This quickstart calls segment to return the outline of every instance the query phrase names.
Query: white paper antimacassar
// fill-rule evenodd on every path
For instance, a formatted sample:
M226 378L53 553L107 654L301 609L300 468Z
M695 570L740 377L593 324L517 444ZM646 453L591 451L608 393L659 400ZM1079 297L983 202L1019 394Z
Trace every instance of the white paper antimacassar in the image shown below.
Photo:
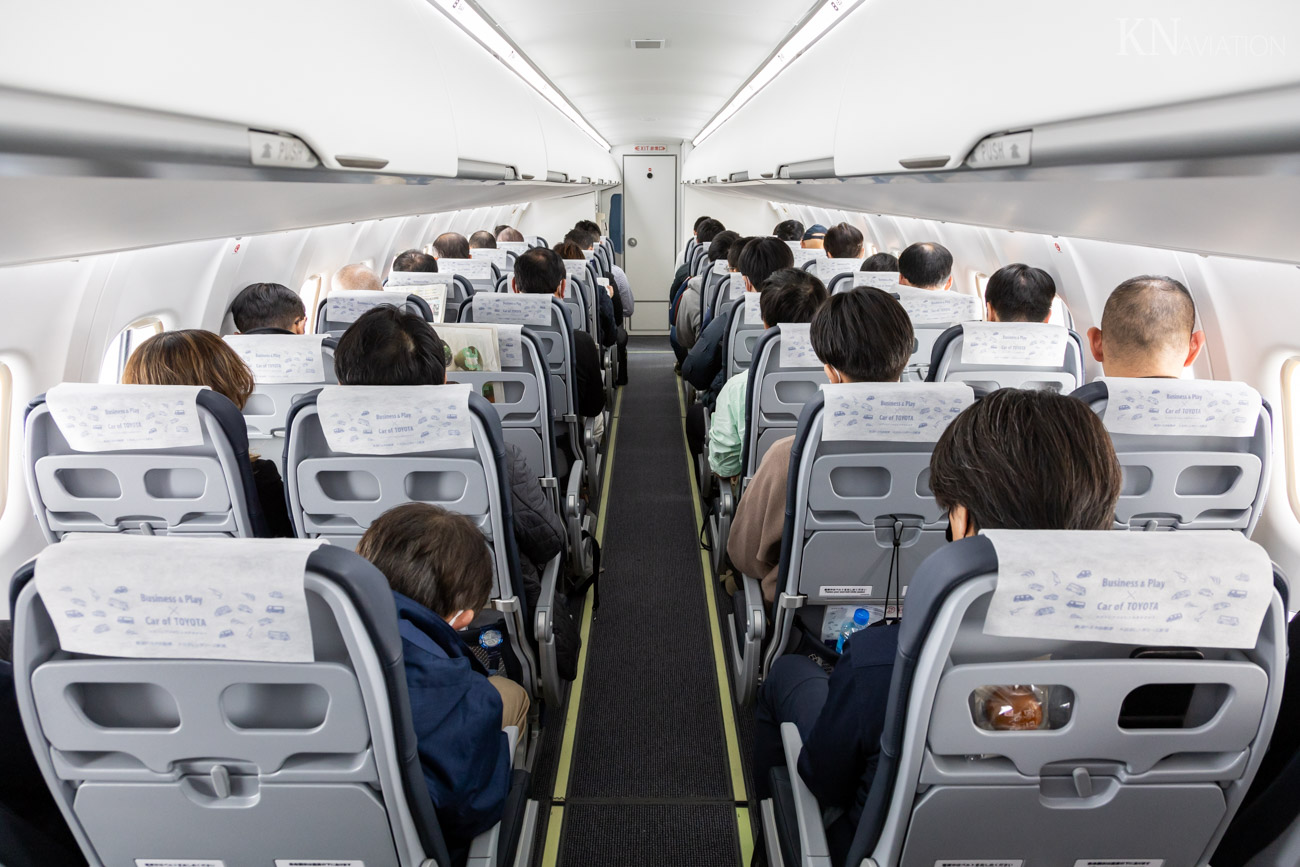
M472 422L468 404L471 387L467 383L425 386L333 386L322 389L317 398L317 410L327 444L333 451L352 454L387 455L469 448L473 445Z
M197 397L202 388L198 386L169 386L74 383L62 383L47 391L46 404L60 431L73 449L84 452L95 452L132 449L166 449L198 446L204 442L202 423L197 406Z
M959 413L974 402L974 390L962 383L847 383L823 385L824 402L822 439L826 441L862 441L936 442L943 431Z
M324 381L323 343L325 335L258 334L247 335L227 335L224 339L247 364L257 383L315 383Z
M1031 367L1058 367L1063 363L1069 332L1064 327L1040 323L1018 322L964 322L961 360L965 364L1012 365Z

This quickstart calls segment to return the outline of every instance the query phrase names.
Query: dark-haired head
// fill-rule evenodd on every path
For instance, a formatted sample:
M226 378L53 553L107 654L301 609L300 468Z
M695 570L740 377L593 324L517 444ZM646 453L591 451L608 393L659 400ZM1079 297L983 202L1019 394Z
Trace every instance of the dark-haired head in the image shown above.
M1094 358L1103 364L1104 372L1110 376L1133 377L1177 377L1194 362L1204 344L1204 332L1195 330L1195 305L1188 289L1178 280L1165 276L1143 275L1122 282L1110 295L1103 310L1101 328L1089 328L1088 336Z
M864 251L864 237L861 231L848 223L842 222L830 228L824 236L824 248L828 256L832 258L847 258L851 259L860 257Z
M772 237L756 237L746 242L738 257L736 267L744 276L751 290L757 290L773 272L785 268L790 268L794 265L793 253L787 244Z
M805 229L804 224L797 220L790 219L781 222L777 224L773 231L774 236L779 240L790 242L797 242L802 240L803 234Z
M693 230L698 237L698 232L701 225L712 218L706 215L702 216L698 216L693 225Z
M439 235L432 244L439 258L462 259L470 258L470 248L468 240L462 234L452 232Z
M712 262L721 259L725 260L732 246L740 237L738 233L730 230L726 230L718 233L710 243L708 250L708 257Z
M436 257L415 249L410 249L398 255L393 262L392 271L405 272L437 273L438 269Z
M555 251L542 247L528 249L516 258L514 272L513 285L514 291L526 294L555 294L561 290L566 279L566 269L561 255Z
M756 240L755 236L740 236L733 240L728 248L727 257L728 268L733 271L738 271L739 267L738 263L742 252L750 241Z
M586 230L584 229L576 228L569 231L564 238L565 242L574 244L581 250L589 250L593 248L595 244L599 239L599 233Z
M784 268L773 272L760 286L760 312L765 327L773 327L782 323L808 323L829 296L825 286L812 272L794 268Z
M953 538L962 538L979 530L1008 529L1102 530L1110 529L1123 478L1109 435L1096 413L1075 398L1044 390L1000 389L965 409L943 432L932 453L930 485L937 503L949 513Z
M899 259L888 252L879 252L864 259L863 263L859 270L866 272L899 272Z
M439 385L445 382L445 352L443 343L428 322L418 315L392 305L381 305L372 308L358 318L339 339L334 358L335 372L340 384L382 386Z
M573 229L589 233L595 237L595 240L599 240L601 236L601 230L599 225L595 221L583 219L575 223Z
M913 350L914 334L911 320L899 301L889 294L875 288L860 287L831 296L821 307L811 321L810 338L814 350L827 369L827 375L831 382L897 382L902 375Z
M900 284L927 289L950 289L953 260L951 253L942 244L926 242L909 245L899 256Z
M708 218L697 227L696 234L698 241L702 244L706 244L712 241L717 234L725 230L725 226L719 220Z
M468 245L470 249L496 249L496 236L491 232L485 230L481 230L473 233L468 240Z
M582 248L571 240L566 239L554 245L553 249L562 259L571 260L577 260L584 259Z
M989 321L1010 322L1046 322L1050 317L1056 289L1053 279L1046 271L1020 263L1016 263L1000 268L991 275L984 290Z
M280 283L254 283L244 288L236 297L231 306L231 312L238 332L246 333L255 329L272 328L302 334L304 329L306 312L300 296Z

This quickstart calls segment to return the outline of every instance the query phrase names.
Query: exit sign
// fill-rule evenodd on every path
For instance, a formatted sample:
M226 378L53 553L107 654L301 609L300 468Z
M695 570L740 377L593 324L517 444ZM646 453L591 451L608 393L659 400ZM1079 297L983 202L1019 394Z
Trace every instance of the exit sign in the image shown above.
M637 145L633 149L638 152L657 151L666 151L668 146L660 145Z

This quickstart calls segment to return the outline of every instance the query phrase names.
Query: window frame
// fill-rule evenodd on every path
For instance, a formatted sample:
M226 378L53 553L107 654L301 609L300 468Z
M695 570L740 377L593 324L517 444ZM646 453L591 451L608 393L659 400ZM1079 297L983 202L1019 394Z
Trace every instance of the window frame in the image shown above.
M0 516L3 515L8 502L11 455L12 416L13 382L12 370L6 362L0 362L0 453L3 457L0 461Z
M303 302L306 315L306 320L304 330L304 334L314 334L316 325L317 312L321 299L321 294L324 283L323 274L318 272L307 277L303 282L298 293L300 298ZM311 299L308 303L307 294L309 287L315 284L311 289Z
M1282 429L1285 476L1288 499L1294 516L1300 521L1300 420L1297 416L1300 412L1300 354L1287 358L1282 367L1282 398L1283 422Z
M139 345L136 341L136 332L148 330L152 331L144 340L161 333L165 330L164 324L158 316L144 316L125 326L108 345L101 363L98 379L99 384L120 384L127 363L131 355ZM115 377L106 381L105 372L116 347Z

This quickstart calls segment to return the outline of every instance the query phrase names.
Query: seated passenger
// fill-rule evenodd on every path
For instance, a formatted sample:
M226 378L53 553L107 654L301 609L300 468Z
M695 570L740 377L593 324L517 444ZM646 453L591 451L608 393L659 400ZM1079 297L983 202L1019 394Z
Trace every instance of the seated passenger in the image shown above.
M339 339L335 355L335 371L340 385L394 386L441 385L446 382L446 347L431 326L417 315L387 304L365 312ZM528 466L527 460L516 444L505 442L512 508L513 528L527 603L531 611L540 597L542 572L549 561L563 550L566 538L563 524ZM576 675L578 632L565 610L556 615L557 647L562 675L570 679Z
M448 232L438 236L433 243L434 253L437 258L464 259L471 259L469 242L463 235L453 232Z
M864 259L863 263L859 270L866 272L899 272L899 259L888 252L879 252Z
M256 387L253 375L243 359L223 340L212 332L194 329L162 332L149 338L130 355L122 375L123 384L205 386L225 396L241 411ZM289 516L283 482L274 463L250 453L252 473L258 499L269 533L274 537L291 537L295 535Z
M437 260L434 256L415 249L409 249L398 255L393 262L392 271L399 272L434 273L438 272Z
M284 285L276 283L254 283L244 288L232 302L231 311L237 331L242 334L254 335L263 334L303 334L305 330L306 312L301 297Z
M1204 345L1204 332L1195 329L1196 317L1194 302L1187 288L1180 282L1170 277L1144 275L1124 281L1112 293L1105 304L1100 327L1087 330L1092 356L1102 364L1105 375L1115 377L1180 378L1184 370L1192 365Z
M683 358L696 342L703 319L703 276L689 278L684 289L680 294L676 303L676 313L675 322L677 343L680 348L679 359ZM709 244L707 256L714 264L715 273L721 266L720 262L726 262L733 243L739 240L740 236L734 231L727 230L717 234ZM732 270L729 264L726 270Z
M470 249L496 249L496 244L497 238L493 233L485 230L481 230L473 233L468 240L468 245Z
M803 224L797 220L791 219L780 222L776 225L773 231L773 235L779 240L787 242L799 242L802 240L805 228Z
M370 268L363 264L349 264L339 269L332 277L332 291L383 291L383 286L379 278Z
M864 252L864 237L861 231L844 221L830 228L824 236L824 248L829 258L843 258L854 259L862 257Z
M718 233L726 229L720 221L706 216L697 219L694 228L694 236L700 245L708 245ZM690 275L690 269L691 261L683 261L676 271L670 288L669 299L675 299L680 292L683 284Z
M634 314L635 300L626 272L619 266L611 261L609 265L611 284L610 295L614 303L615 320L618 327L619 365L619 377L615 385L626 385L628 369L626 354L627 334L624 327L626 319ZM592 220L582 220L575 224L575 229L587 232L593 238L593 246L601 240L600 227Z
M613 299L608 292L595 291L593 296L598 306L597 314L600 341L602 346L613 346L617 338L617 327ZM571 229L560 243L555 244L553 248L564 260L585 260L583 249L592 249L595 240L586 233ZM584 324L574 323L575 329L586 328Z
M716 475L731 480L734 486L744 468L741 464L744 440L747 434L746 408L749 372L744 369L728 379L719 393L715 412L711 418L708 453L710 467ZM774 272L762 285L759 304L764 328L771 328L783 323L808 323L829 296L825 286L815 275L802 269L788 268Z
M600 351L590 336L575 323L574 332L575 355L574 362L575 391L578 414L586 418L599 417L605 408L605 393L603 384ZM511 283L512 291L525 294L552 294L563 300L567 277L561 254L544 248L535 248L524 252L516 260L514 274Z
M1099 418L1077 399L1047 391L1002 389L967 408L944 431L932 452L930 484L938 504L948 511L952 538L959 539L990 529L1109 530L1121 485L1121 472L1109 436ZM769 768L785 762L778 729L783 722L795 722L805 743L797 768L824 810L840 816L826 828L833 862L842 864L862 813L878 759L900 629L895 623L854 633L830 675L806 656L784 655L774 663L757 699L753 777L762 799L769 791Z
M388 578L396 605L405 678L420 762L439 825L454 863L463 863L471 841L501 820L511 782L513 761L503 729L514 725L524 737L529 706L528 694L520 685L502 676L491 676L458 635L490 601L493 572L492 558L482 534L469 518L428 503L406 503L387 511L369 526L356 550Z
M826 227L820 224L814 224L805 231L802 238L801 247L805 249L824 249L824 241L827 231Z
M1046 271L1019 263L1001 267L991 275L985 288L986 318L988 322L1024 322L1045 323L1050 319L1052 306L1056 292L1054 281Z
M901 304L889 294L873 288L862 287L830 297L813 316L810 332L811 344L831 383L860 382L898 382L911 354L914 337L911 321ZM786 487L793 436L774 441L765 454L737 506L726 551L739 572L760 580L765 601L772 602L775 598L786 502Z
M496 236L496 241L513 242L522 242L526 239L517 229L507 225L497 227Z
M914 243L903 250L898 259L899 285L932 290L950 290L953 282L952 274L953 257L945 247L937 243Z

